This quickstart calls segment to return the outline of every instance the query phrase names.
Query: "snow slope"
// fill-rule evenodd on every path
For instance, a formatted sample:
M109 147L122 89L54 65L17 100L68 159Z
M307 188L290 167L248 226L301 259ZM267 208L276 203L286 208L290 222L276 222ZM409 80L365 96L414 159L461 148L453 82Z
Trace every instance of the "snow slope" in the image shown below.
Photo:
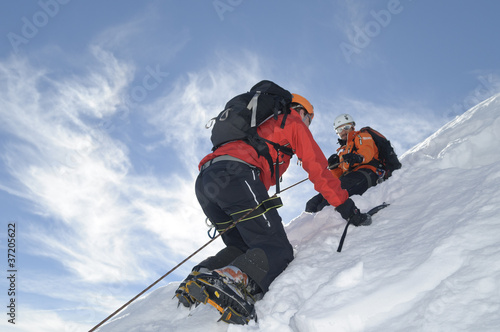
M295 249L295 259L275 281L266 295L256 306L258 321L245 326L235 326L217 322L219 315L213 307L201 305L192 311L178 306L172 297L178 283L172 283L153 291L129 306L98 330L102 332L165 331L303 331L497 331L500 326L500 168L500 94L481 103L446 125L426 140L402 156L403 169L396 172L390 180L353 199L363 211L384 201L392 205L375 215L372 226L349 229L342 253L336 251L345 223L331 206L315 215L302 214L288 224L286 230Z

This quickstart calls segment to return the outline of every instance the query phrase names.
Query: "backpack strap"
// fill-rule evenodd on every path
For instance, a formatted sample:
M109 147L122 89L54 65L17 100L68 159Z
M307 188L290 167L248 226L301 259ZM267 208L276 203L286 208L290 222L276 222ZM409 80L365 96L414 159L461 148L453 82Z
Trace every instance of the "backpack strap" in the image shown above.
M269 153L265 153L265 151L257 151L259 155L264 156L270 165L271 175L276 175L276 194L280 193L279 178L280 180L279 165L279 156L280 152L291 156L294 154L292 149L261 137L256 134L253 136L248 136L249 142L262 140L270 144L277 152L277 159L275 163L275 168L273 168L273 161ZM284 128L289 111L287 108L287 103L283 97L274 97L275 102L273 111L275 120L277 119L279 114L283 113L284 115L280 125L282 129ZM258 126L256 114L257 116L258 99L261 94L261 90L257 90L247 106L248 110L252 111L250 127L253 128Z
M292 156L294 155L293 149L286 146L281 145L272 141L262 138L262 139L268 143L272 146L273 146L277 153L277 156L275 164L276 187L276 194L280 194L280 188L279 181L280 177L279 168L279 156L280 152L281 152L287 155Z
M288 106L283 98L281 98L278 103L280 104L276 106L275 107L275 115L277 119L277 115L276 113L281 109L283 110L283 114L284 114L280 127L282 129L284 129L285 124L287 117L290 112Z
M251 127L256 127L257 125L257 119L256 121L257 111L258 99L260 95L261 92L260 91L256 91L254 95L250 101L247 107L248 109L252 111L251 120Z
M290 112L285 112L281 123L280 128L283 129L285 125L286 120L289 113Z

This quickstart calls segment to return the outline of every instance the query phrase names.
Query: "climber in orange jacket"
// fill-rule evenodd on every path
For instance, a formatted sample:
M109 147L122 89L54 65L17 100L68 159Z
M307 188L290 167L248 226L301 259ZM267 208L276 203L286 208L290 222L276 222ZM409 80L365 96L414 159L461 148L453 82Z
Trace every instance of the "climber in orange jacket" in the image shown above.
M337 153L328 158L329 168L336 178L340 179L342 188L348 191L349 196L356 195L361 195L369 188L377 184L378 176L377 169L374 165L378 159L378 149L372 137L369 133L365 132L356 131L354 119L348 114L341 114L334 120L334 127L336 132L339 137L339 143L341 146L337 149ZM306 203L306 212L317 212L323 209L329 203L320 192Z

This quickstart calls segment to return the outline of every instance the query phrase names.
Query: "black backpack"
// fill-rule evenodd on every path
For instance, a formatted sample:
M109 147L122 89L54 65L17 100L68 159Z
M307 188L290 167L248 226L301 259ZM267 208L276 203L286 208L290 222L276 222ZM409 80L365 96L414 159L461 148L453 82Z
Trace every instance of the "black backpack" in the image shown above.
M223 144L237 140L241 140L252 146L257 152L259 156L264 156L268 162L272 174L276 171L276 180L279 178L278 162L274 171L273 161L270 155L268 146L266 142L273 146L278 151L291 155L293 154L292 149L280 145L260 137L257 133L257 127L267 120L272 117L277 118L279 114L285 114L281 126L283 128L285 124L286 118L290 111L290 104L292 100L292 94L273 82L267 80L263 80L252 87L249 92L238 95L227 102L223 111L216 117L212 119L213 126L211 136L214 151ZM279 186L277 188L279 192Z
M360 132L365 132L369 133L372 137L378 149L379 155L379 160L375 160L369 163L385 171L384 178L385 179L389 178L394 170L400 169L402 166L390 142L387 138L377 131L369 127L364 127L360 129Z

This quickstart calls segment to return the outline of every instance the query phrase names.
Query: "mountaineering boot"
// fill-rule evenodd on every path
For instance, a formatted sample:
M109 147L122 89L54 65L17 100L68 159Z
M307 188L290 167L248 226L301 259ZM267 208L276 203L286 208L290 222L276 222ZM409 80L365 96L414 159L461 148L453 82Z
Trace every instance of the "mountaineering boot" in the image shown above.
M200 303L198 302L188 294L186 286L189 281L194 280L195 277L201 273L199 272L208 272L209 270L204 268L200 268L196 270L194 270L182 281L179 286L175 292L175 297L177 297L178 301L179 301L178 306L182 304L184 307L191 308L193 304L194 305L196 305Z
M193 280L188 281L186 286L189 296L204 304L209 304L215 307L221 314L221 320L228 323L244 325L250 320L256 318L254 305L255 299L250 292L248 288L250 280L246 274L236 267L232 266L228 266L217 270L206 272L201 272L195 276Z

